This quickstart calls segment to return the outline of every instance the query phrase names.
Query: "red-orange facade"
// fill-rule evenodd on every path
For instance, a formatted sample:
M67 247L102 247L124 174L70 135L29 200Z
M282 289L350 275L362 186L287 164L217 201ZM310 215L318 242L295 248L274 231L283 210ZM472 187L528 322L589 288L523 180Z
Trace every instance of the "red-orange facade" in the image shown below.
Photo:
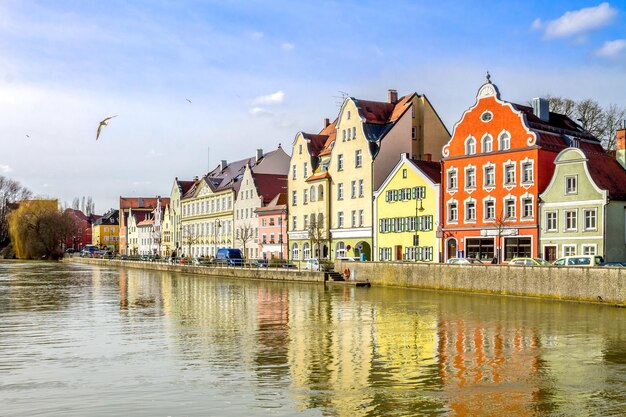
M479 89L476 104L467 110L455 127L451 140L443 149L442 170L442 232L444 260L454 257L469 257L489 261L509 260L514 257L539 257L538 242L539 223L538 196L547 186L554 171L553 162L559 151L568 146L565 134L576 125L569 118L548 112L548 101L536 98L532 107L515 104L501 100L496 86L489 81Z

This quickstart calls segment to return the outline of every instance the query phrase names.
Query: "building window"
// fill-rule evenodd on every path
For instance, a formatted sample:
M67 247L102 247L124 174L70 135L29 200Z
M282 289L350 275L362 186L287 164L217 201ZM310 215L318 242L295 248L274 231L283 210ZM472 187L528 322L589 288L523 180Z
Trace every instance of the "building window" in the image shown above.
M448 171L448 187L446 187L450 190L456 190L458 186L457 181L457 173L456 169L452 169Z
M303 192L303 204L308 204L308 189L304 189Z
M315 187L314 185L310 187L310 192L309 190L310 197L310 201L312 202L316 201L316 185Z
M308 163L306 162L304 162L303 173L305 180L308 176Z
M484 219L487 220L495 220L495 201L493 200L486 200L484 204Z
M508 132L504 132L500 135L499 140L499 150L506 150L510 149L510 136Z
M337 186L337 199L339 200L343 200L344 192L344 190L343 183L338 183Z
M295 180L296 179L296 175L297 169L296 165L293 165L292 168L292 180Z
M402 172L402 178L405 179L407 178L408 174L408 173L407 169L403 169Z
M356 184L356 180L352 180L354 181L351 181L351 198L356 198L357 189Z
M505 260L510 260L517 257L532 257L531 246L531 238L506 238L505 243Z
M492 166L488 166L484 168L484 186L487 187L494 187L495 185L495 167Z
M364 210L362 209L360 210L359 211L359 222L358 226L361 227L364 225Z
M292 252L291 256L292 260L298 260L299 258L299 248L297 244L295 242L292 246Z
M511 164L507 165L505 165L504 170L505 181L505 185L515 185L516 181L515 174L515 166Z
M530 219L534 217L533 210L533 199L529 198L525 198L523 199L522 200L522 217L525 219Z
M412 127L412 139L415 140L417 139L417 131L416 127Z
M471 136L466 140L465 149L465 154L468 155L474 155L476 152L476 140L472 137Z
M318 187L318 197L319 201L323 201L324 199L324 187L321 183Z
M466 213L465 220L468 221L475 221L476 219L476 205L474 201L468 201L470 202L466 202L465 209L465 215Z
M467 257L479 259L492 259L494 256L494 238L466 238L466 249Z
M299 144L299 154L302 154L302 144Z
M569 210L565 211L565 223L566 231L573 231L577 230L577 211L573 210Z
M337 157L337 169L338 171L342 171L343 169L343 154L339 154Z
M573 175L574 176L566 176L565 179L565 193L568 194L577 194L577 176Z
M586 209L583 211L584 215L584 229L587 230L596 230L597 228L597 220L596 209Z
M526 162L522 164L522 183L526 184L533 183L534 179L533 168L533 163L531 162Z
M360 149L355 151L355 167L357 168L362 166L362 149L361 151Z
M353 127L352 130L352 135L353 139L356 139L356 127Z
M566 244L568 245L563 245L563 256L575 256L576 254L576 245L572 244Z
M308 215L304 215L303 218L303 230L308 230L309 228L309 217Z
M357 212L356 210L352 210L351 213L351 227L356 227L357 223Z
M390 261L391 259L392 252L392 248L388 247L386 248L380 248L379 251L379 260L382 261Z
M293 190L295 191L292 191L292 206L296 206L297 204L297 191Z
M492 152L493 148L493 138L489 135L487 135L483 137L482 142L482 152L485 153Z
M448 221L451 222L457 222L458 220L458 207L456 202L452 202L448 204Z
M507 199L509 200L505 200L505 215L507 220L515 220L516 218L516 201L513 199Z
M297 216L292 216L291 229L293 231L297 230Z
M582 251L582 255L596 255L596 245L581 245Z
M346 140L346 131L344 128L342 131L342 141L345 142Z
M476 173L474 168L467 168L465 171L465 188L468 189L474 189L476 186Z
M546 212L546 230L549 231L557 231L558 225L558 219L557 212Z
M359 197L364 197L364 183L363 179L359 179L358 182L358 193Z
M344 226L344 213L340 211L340 212L337 213L337 227L339 228L343 228Z

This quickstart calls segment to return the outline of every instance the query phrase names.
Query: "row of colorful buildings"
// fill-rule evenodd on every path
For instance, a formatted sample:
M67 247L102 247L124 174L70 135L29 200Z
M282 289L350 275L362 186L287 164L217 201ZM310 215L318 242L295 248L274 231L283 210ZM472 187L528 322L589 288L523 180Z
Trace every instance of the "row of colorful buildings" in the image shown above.
M175 179L169 198L119 198L119 249L121 253L202 256L214 256L219 247L240 247L247 258L280 258L294 261L315 258L358 257L363 260L437 262L456 257L507 260L517 256L540 257L550 261L571 254L600 254L608 260L626 260L626 129L617 130L617 151L605 152L599 140L566 116L550 112L547 100L534 98L531 106L503 101L497 86L489 80L479 88L475 104L464 112L451 135L426 96L414 93L401 97L392 89L384 102L346 97L335 120L325 119L318 133L297 132L289 156L281 146L266 154L259 148L252 157L228 163L224 160L208 174L188 180Z

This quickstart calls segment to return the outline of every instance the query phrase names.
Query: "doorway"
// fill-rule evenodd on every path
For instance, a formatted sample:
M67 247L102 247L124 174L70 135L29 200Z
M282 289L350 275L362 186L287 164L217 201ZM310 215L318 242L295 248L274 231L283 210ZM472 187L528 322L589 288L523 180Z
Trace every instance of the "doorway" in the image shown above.
M544 246L544 260L549 261L547 262L553 263L557 258L557 246L555 245L551 245L549 246Z
M446 254L446 260L451 258L455 258L457 255L457 240L454 238L450 238L447 242L446 249L447 247Z

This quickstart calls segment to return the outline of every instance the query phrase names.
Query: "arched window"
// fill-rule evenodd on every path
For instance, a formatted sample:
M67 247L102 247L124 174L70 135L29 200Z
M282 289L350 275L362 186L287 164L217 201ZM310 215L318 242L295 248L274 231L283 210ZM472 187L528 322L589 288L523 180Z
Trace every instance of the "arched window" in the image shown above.
M485 135L482 139L482 152L485 153L492 152L493 148L493 138L489 135Z
M323 184L320 184L318 187L318 195L319 201L323 201L324 199L324 189Z
M510 136L508 132L502 132L499 138L499 150L506 150L510 149Z
M292 260L299 260L299 248L297 244L295 242L292 246L291 252L291 256Z
M310 246L308 242L307 242L303 244L303 259L309 259L311 256L311 251Z
M465 146L465 154L468 155L472 155L476 153L476 141L474 138L470 136L466 141Z
M310 201L312 202L316 201L316 188L315 186L311 186L310 191Z
M344 242L341 241L336 243L336 249L335 258L341 258L346 256L346 247Z

